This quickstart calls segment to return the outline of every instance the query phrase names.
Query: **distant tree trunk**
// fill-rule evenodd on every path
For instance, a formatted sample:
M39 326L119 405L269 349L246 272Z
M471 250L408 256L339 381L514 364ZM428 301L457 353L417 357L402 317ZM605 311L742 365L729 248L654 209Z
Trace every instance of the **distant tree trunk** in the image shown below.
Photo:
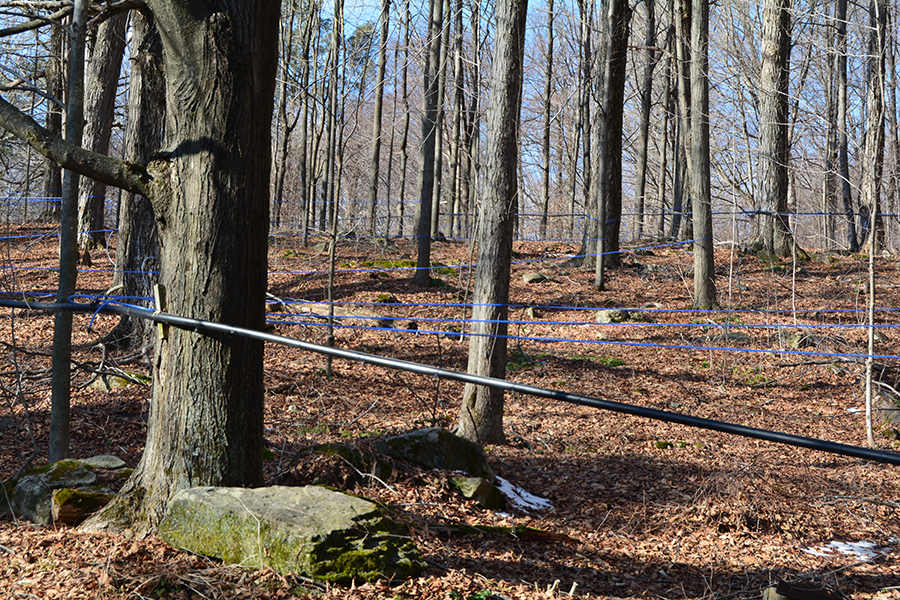
M763 40L761 82L759 98L760 124L759 146L760 164L758 171L759 184L760 230L761 238L753 244L765 252L785 256L791 255L793 243L787 219L789 142L788 138L790 57L791 43L790 0L765 0L763 11Z
M403 122L400 145L400 180L398 196L398 235L402 236L404 232L404 213L408 163L408 143L410 123L410 108L408 88L408 65L410 61L410 23L411 17L409 0L404 0L404 15L403 19L404 35L404 58L401 77L401 93L403 104Z
M691 160L691 90L689 69L692 62L692 50L690 46L690 37L692 21L692 0L676 0L673 17L675 26L676 90L676 105L678 109L678 118L676 142L676 171L673 207L673 221L670 228L672 238L687 241L693 238L691 218L686 218L684 212L691 205L684 200L690 197L689 193L693 171Z
M481 24L482 18L481 4L480 0L472 0L470 17L473 52L471 72L472 93L469 112L469 121L467 129L467 146L466 163L464 164L467 183L467 191L463 199L463 204L467 207L465 228L467 232L472 232L472 220L477 211L480 200L481 144L481 137L482 118L481 114L482 98L482 56L481 52L482 38Z
M128 21L128 12L118 14L103 22L88 42L85 81L85 112L87 116L83 142L85 148L101 154L108 152L112 128L118 83L125 46ZM106 239L105 224L106 184L84 177L80 183L78 209L78 245L81 250L103 247Z
M432 213L434 197L435 175L434 171L438 124L438 99L442 25L443 13L441 0L429 0L429 13L426 61L424 73L423 98L422 143L420 152L419 179L420 196L417 235L417 264L413 281L418 285L425 285L431 280L430 261L432 234Z
M288 163L291 134L303 113L299 109L289 119L287 110L288 98L288 91L292 74L295 33L296 3L290 1L290 7L286 25L282 21L282 31L280 37L282 47L280 61L281 74L279 84L277 108L278 120L277 129L281 135L278 145L275 163L275 182L272 199L273 209L273 219L275 227L281 227L281 216L284 197L284 185Z
M50 54L45 71L47 93L51 98L63 101L63 85L65 78L63 65L67 62L63 59L64 43L64 29L59 25L52 25ZM46 197L46 203L41 213L40 220L50 222L60 222L60 203L55 200L60 196L62 188L62 170L57 163L45 158L43 188L43 192ZM47 100L45 127L51 134L62 135L62 122L63 106L51 100Z
M666 188L670 119L673 93L672 78L672 44L674 37L674 25L672 18L674 1L670 0L667 6L667 13L669 17L669 23L665 43L665 74L663 78L664 83L662 100L660 104L661 124L660 161L659 174L657 178L657 196L656 235L661 241L665 236Z
M541 239L545 241L547 234L548 217L550 201L550 155L553 81L554 35L554 0L548 0L547 13L547 34L546 77L544 89L544 97L541 158L542 163L541 206L540 226L539 230Z
M645 218L645 195L647 175L647 165L649 142L649 131L653 86L653 72L657 63L656 38L655 0L645 0L647 18L644 45L644 69L642 83L640 91L641 101L641 118L639 126L637 155L636 159L635 216L638 240L644 236Z
M518 128L522 94L523 65L527 4L526 0L500 0L497 4L497 20L488 121L485 173L486 182L483 206L479 216L478 235L479 239L469 352L468 373L503 378L507 361L506 346L513 218L512 211L518 191L516 170L518 149ZM457 433L463 437L484 444L505 443L503 428L503 391L467 383L464 390Z
M717 307L713 251L712 202L710 182L711 173L710 166L709 93L708 64L709 30L709 0L699 0L693 15L691 30L693 57L691 63L691 144L692 160L691 187L694 242L694 309L706 309Z
M303 247L307 246L310 227L310 221L313 215L314 204L313 180L310 170L315 167L315 160L310 160L310 156L315 156L315 152L310 152L311 144L309 132L314 113L310 106L314 104L309 88L310 83L311 61L310 53L312 40L318 40L321 6L315 2L309 9L301 59L303 63L299 93L302 97L297 145L300 150L298 158L298 168L300 195L302 239Z
M884 234L883 221L880 208L881 184L884 156L885 96L884 89L887 17L889 6L887 0L871 0L869 8L869 52L866 133L864 151L866 163L863 191L869 219L868 236L874 236L871 248L877 252L884 247Z
M124 160L135 163L147 163L162 148L164 141L166 84L162 71L162 42L151 17L136 11L132 18L132 27L130 53L131 60ZM142 195L124 192L120 206L114 287L123 286L118 295L127 297L129 303L139 303L138 298L153 298L153 285L157 282L160 252L157 228L150 200ZM149 320L125 316L106 338L107 343L124 350L135 351L152 344L155 331L153 323Z
M898 87L895 48L897 42L893 33L894 17L888 12L887 36L886 45L887 73L885 91L890 93L890 102L886 112L888 124L888 131L886 145L886 151L891 160L887 178L888 183L885 212L891 215L886 224L886 239L887 247L892 251L896 249L896 216L898 191L898 174L898 161L900 161L900 134L898 130L897 113L898 109L897 94Z
M375 236L376 211L378 198L378 188L380 184L380 167L382 136L382 123L384 88L387 57L390 0L382 0L380 19L381 23L378 57L378 65L376 79L376 89L374 103L371 172L370 179L368 205L368 232L370 236Z
M841 183L841 198L847 221L847 235L848 249L852 252L858 251L859 246L853 204L852 190L850 180L848 143L848 116L847 13L847 0L836 0L836 35L837 57L838 97L838 159Z
M834 96L836 89L835 81L836 63L836 53L834 47L834 37L833 33L834 19L829 19L832 26L826 35L825 46L828 50L828 59L826 63L826 107L825 111L826 123L822 209L823 215L823 248L827 250L834 247L835 239L835 220L834 215L837 210L837 191L839 183L837 169L837 108ZM826 18L829 9L826 4Z
M596 215L592 191L594 170L592 163L595 158L592 151L592 145L595 139L593 129L597 124L593 122L592 105L592 90L595 77L599 77L600 73L593 73L595 61L591 35L594 10L594 4L585 0L578 0L580 30L581 34L579 75L580 93L580 113L582 148L582 195L583 213L587 215ZM594 264L600 235L600 226L594 218L583 219L582 245L575 263ZM573 220L575 212L573 204Z
M465 75L463 67L463 0L456 0L454 16L453 65L453 119L450 150L449 184L447 188L451 194L447 204L451 207L448 229L448 235L453 238L461 229L460 225L461 201L463 183L461 175L461 168L463 141L463 117L465 110L465 97L464 93Z
M626 0L612 0L610 16L611 27L606 67L609 71L609 86L604 92L606 103L603 111L608 122L606 137L606 207L604 241L605 264L612 268L616 268L621 264L620 245L620 237L622 210L622 165L623 135L627 54L632 12Z
M441 204L444 196L443 181L444 111L447 71L446 67L449 41L449 12L450 0L440 0L443 12L439 60L437 72L438 79L437 98L437 111L436 116L434 182L432 193L432 205L430 234L433 239L437 239L440 233Z

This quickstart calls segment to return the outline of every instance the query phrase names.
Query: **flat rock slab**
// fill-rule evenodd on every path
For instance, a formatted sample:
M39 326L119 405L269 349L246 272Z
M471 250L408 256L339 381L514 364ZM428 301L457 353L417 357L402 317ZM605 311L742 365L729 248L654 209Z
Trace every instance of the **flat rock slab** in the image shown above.
M159 535L169 544L200 554L219 558L228 563L254 568L269 566L282 573L296 572L320 581L348 583L354 580L401 579L420 572L425 566L415 544L403 536L404 529L385 518L379 507L368 500L317 486L293 487L276 486L256 489L202 487L180 490L169 503L168 511L160 526Z

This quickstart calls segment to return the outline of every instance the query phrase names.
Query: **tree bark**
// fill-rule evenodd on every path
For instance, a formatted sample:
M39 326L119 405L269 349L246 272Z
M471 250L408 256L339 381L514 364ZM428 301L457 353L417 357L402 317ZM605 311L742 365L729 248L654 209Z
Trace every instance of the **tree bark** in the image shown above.
M691 35L693 54L690 71L691 79L691 186L694 244L694 309L710 309L717 306L713 254L712 202L710 185L709 96L708 63L709 31L709 0L700 0L695 6L691 27Z
M422 133L422 144L420 154L419 177L419 213L417 221L417 264L413 281L419 285L426 285L431 279L430 260L432 233L432 215L435 178L434 173L438 123L438 98L442 24L443 14L441 0L429 0L429 14L427 48L424 76L424 83Z
M544 92L543 121L542 129L541 170L542 175L541 190L541 211L539 232L541 239L546 239L550 198L550 153L552 106L553 76L554 30L554 0L548 0L547 15L548 22L547 27L548 31L546 60L547 64Z
M114 117L115 102L125 45L128 22L128 12L122 12L101 23L89 42L87 51L85 81L85 113L87 117L84 133L83 147L100 154L108 153ZM78 206L78 243L80 251L104 247L106 239L105 222L106 196L106 184L86 178L80 183Z
M841 184L841 203L845 211L847 222L847 239L848 249L852 252L858 251L859 243L856 228L849 168L849 139L847 130L848 124L848 91L847 4L847 0L837 0L835 17L836 23L837 66L838 88L838 161Z
M636 171L635 198L635 217L637 224L637 238L641 239L644 235L645 223L645 210L646 202L645 197L647 174L647 165L649 142L649 131L653 86L653 74L658 58L656 47L656 35L655 0L645 0L647 18L644 45L644 69L640 93L641 97L641 118L639 126Z
M63 97L63 83L65 79L63 69L65 62L63 58L63 28L58 25L53 25L51 35L50 55L45 71L47 94L52 98L62 101ZM59 165L51 159L45 159L45 165L43 191L46 203L40 217L41 221L58 222L60 218L60 203L56 201L62 191L62 171ZM46 106L45 126L47 131L54 135L62 135L62 106L49 99Z
M870 25L866 131L864 153L866 164L863 185L863 193L868 212L867 238L863 243L871 248L872 252L880 251L884 245L884 234L883 221L880 208L881 182L883 172L885 137L885 93L884 89L887 15L890 7L886 0L871 0L869 8ZM875 236L870 241L868 236Z
M499 0L497 7L497 20L490 100L487 118L487 142L485 164L485 194L478 227L478 254L475 279L468 369L469 373L501 378L505 377L508 322L508 309L513 217L517 187L518 128L522 93L523 65L527 4L526 0ZM467 384L464 390L457 433L462 437L484 444L505 442L503 427L503 391Z
M763 12L763 37L761 82L759 98L760 112L760 136L759 145L760 165L758 171L760 195L759 200L760 240L755 244L763 251L783 256L791 255L793 243L787 220L789 144L788 140L790 53L791 45L790 0L765 0Z
M163 145L165 128L165 81L162 71L162 42L151 16L135 12L132 19L131 50L131 71L127 122L126 126L124 160L136 163L147 163ZM158 280L159 258L159 243L156 223L150 201L146 196L133 193L124 193L120 204L116 260L117 267L113 287L122 287L117 295L124 296L129 303L140 303L139 298L153 298L153 286ZM125 316L106 338L106 342L118 348L134 351L153 344L155 328L149 320Z

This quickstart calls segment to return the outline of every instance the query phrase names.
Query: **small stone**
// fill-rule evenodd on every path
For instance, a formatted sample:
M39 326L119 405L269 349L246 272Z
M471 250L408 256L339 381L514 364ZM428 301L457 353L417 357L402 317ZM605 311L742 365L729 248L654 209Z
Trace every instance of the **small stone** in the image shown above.
M619 323L627 321L629 318L629 314L628 310L616 309L599 310L596 315L596 323Z
M488 480L480 477L473 477L451 476L449 480L450 485L456 489L467 499L473 501L481 507L490 510L495 510L502 507L504 500L503 494Z
M540 273L533 272L531 273L527 273L523 275L523 279L526 284L530 284L539 283L550 280L550 278Z

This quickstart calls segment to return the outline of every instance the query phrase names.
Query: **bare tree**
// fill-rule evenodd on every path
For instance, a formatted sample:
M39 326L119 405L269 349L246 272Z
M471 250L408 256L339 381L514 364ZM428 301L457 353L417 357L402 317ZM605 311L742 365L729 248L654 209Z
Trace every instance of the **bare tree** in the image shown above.
M497 18L490 98L487 119L487 144L485 158L485 191L478 227L478 249L469 354L468 373L503 378L507 360L506 343L513 224L513 211L517 189L518 130L522 96L523 64L527 2L523 0L500 0L497 5ZM465 438L483 443L504 443L503 420L503 390L467 384L464 389L457 433Z

